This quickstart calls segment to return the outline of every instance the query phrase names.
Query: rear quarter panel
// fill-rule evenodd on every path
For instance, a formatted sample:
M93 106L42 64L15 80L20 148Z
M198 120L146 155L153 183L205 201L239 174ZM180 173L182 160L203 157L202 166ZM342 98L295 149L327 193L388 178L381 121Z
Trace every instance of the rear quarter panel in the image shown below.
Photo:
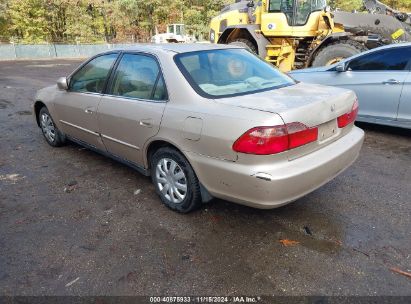
M237 139L248 130L257 126L267 126L283 124L281 117L276 114L224 105L213 102L215 101L203 99L204 100L198 100L189 106L174 105L170 103L166 107L159 134L155 137L160 137L166 140L172 140L175 145L184 151L197 153L206 156L231 161L237 161L237 153L233 151L232 146ZM192 129L192 125L186 122L191 119L196 119L196 127Z

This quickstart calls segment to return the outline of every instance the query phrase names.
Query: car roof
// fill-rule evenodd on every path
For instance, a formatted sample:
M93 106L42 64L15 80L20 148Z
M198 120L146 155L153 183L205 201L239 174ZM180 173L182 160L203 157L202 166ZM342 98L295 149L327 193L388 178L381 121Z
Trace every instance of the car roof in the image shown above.
M369 50L372 51L384 49L387 49L401 47L407 47L411 46L411 42L402 42L398 43L395 43L382 46Z
M360 57L364 55L369 54L380 51L381 50L398 48L405 47L411 47L411 42L402 42L400 43L390 44L371 49L368 50L354 55L350 57L348 57L342 60L341 62L346 62L356 58ZM339 64L338 62L329 66L324 67L325 69L323 70L327 71L332 69Z
M400 43L390 44L386 45L375 48L370 49L361 53L354 55L343 60L345 60L346 61L354 58L359 57L365 54L372 53L378 51L387 49L391 49L405 47L410 47L411 45L411 43L409 42L402 42L404 43Z
M167 52L182 53L198 51L214 50L219 49L226 49L241 48L241 47L233 45L216 44L208 43L165 43L163 44L131 44L128 46L124 46L120 48L116 48L110 51L116 50L119 51L132 51L157 52L165 51Z

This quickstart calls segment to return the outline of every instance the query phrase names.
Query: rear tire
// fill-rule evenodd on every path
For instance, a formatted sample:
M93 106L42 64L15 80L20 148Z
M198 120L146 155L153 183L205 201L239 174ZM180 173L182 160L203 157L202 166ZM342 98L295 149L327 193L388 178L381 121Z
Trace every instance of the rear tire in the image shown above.
M250 41L246 39L242 38L239 38L229 43L229 45L234 45L242 47L250 51L255 54L258 54L256 46Z
M54 147L58 147L63 146L66 142L66 138L64 134L58 129L53 120L48 110L44 105L40 110L39 113L39 124L42 131L43 135L46 140L48 144Z
M313 61L311 66L314 67L327 66L335 63L341 60L352 56L360 53L368 49L362 44L356 41L348 40L341 40L343 41L338 41L330 44L320 49L320 50L316 55Z
M169 208L180 213L187 213L196 209L202 204L199 181L196 175L188 161L181 153L174 149L169 147L163 147L156 151L151 158L151 177L157 193L160 197L161 201Z

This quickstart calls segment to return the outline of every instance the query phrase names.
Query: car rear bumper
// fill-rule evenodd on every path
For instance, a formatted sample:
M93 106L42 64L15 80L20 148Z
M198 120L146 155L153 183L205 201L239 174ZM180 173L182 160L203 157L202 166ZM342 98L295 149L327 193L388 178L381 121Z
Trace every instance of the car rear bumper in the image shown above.
M186 154L200 181L213 196L257 208L266 209L279 207L295 200L311 192L331 180L354 162L358 156L364 139L364 131L354 126L345 136L321 149L291 161L270 164L257 172L255 166L242 165L238 163L215 159L189 152Z

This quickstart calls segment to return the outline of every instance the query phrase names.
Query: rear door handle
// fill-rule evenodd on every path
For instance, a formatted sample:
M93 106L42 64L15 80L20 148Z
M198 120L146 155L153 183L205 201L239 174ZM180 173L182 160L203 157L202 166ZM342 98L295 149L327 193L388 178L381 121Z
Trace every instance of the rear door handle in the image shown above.
M85 111L84 109L85 113L89 114L93 114L95 110L93 107L88 107L90 108L86 108Z
M398 84L401 82L395 79L390 79L382 82L382 83L386 85L393 85Z
M145 120L140 120L139 123L140 126L148 127L152 127L152 125L153 121L150 119L143 119Z

